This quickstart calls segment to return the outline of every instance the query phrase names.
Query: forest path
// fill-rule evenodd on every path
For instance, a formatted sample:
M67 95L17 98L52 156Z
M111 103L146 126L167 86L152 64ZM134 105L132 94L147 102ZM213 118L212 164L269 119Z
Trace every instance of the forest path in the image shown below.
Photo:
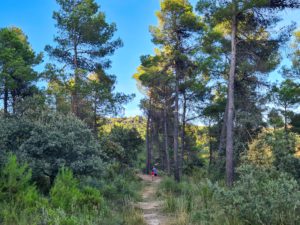
M152 177L149 175L139 174L138 176L142 179L145 184L145 187L142 192L142 202L140 202L136 205L143 211L145 221L147 225L167 225L167 218L162 212L162 204L163 202L158 200L155 194L156 194L157 189L161 179L160 177L154 177L154 179L152 182Z

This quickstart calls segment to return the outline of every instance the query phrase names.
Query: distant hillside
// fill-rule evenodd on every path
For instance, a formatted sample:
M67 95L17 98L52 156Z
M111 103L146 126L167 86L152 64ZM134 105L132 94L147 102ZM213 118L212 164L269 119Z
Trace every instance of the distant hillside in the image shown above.
M144 117L140 116L136 116L134 117L116 118L107 118L106 124L102 127L103 131L106 132L110 132L113 126L121 126L127 128L134 128L138 131L142 138L145 138L146 134L146 120Z
M113 126L120 126L128 128L136 128L139 133L142 137L144 139L145 139L146 133L146 118L145 118L141 116L134 116L136 117L115 118L108 118L106 119L106 123L102 128L103 132L110 132ZM205 152L208 152L208 144L207 129L205 126L201 126L190 124L186 126L186 135L190 135L194 137L197 148L201 149Z

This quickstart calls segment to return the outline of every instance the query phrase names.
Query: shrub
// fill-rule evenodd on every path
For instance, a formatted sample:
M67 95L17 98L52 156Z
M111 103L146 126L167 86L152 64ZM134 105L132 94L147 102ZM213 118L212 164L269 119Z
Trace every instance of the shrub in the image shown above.
M62 168L55 179L54 186L51 188L50 193L51 204L56 208L60 208L66 211L67 212L72 212L76 210L77 210L79 199L83 198L82 197L82 194L79 189L78 186L79 182L74 178L72 172L68 169Z
M0 223L5 225L18 224L22 225L29 224L35 224L42 220L41 209L46 206L46 200L41 197L40 196L35 186L31 184L31 171L27 165L18 165L17 159L15 155L9 155L8 160L4 167L2 169L0 175L0 206L1 204L0 213Z
M291 132L287 134L282 130L279 130L275 132L264 132L259 135L257 139L253 140L249 145L249 149L247 153L247 160L256 165L267 167L275 166L280 171L289 173L295 177L295 178L300 180L300 172L299 174L300 166L300 159L294 156L297 149L297 142L299 142L299 136Z
M267 168L248 165L244 165L238 169L240 177L232 189L221 189L218 195L217 199L220 205L225 209L226 213L234 217L238 217L247 224L285 225L295 225L300 223L300 193L299 186L295 180L291 178L286 174L277 171L272 168Z
M135 128L125 128L121 126L114 126L111 130L109 134L101 138L101 142L106 154L110 160L115 160L124 165L132 166L137 159L138 154L142 149L143 140L138 132Z
M63 115L45 111L34 121L25 117L19 118L0 118L0 146L2 150L14 152L20 160L28 162L33 172L33 178L39 186L44 187L48 184L48 190L59 169L64 166L69 168L73 171L75 175L87 175L96 177L100 176L104 169L102 161L104 157L103 153L93 134L83 122L71 115Z
M141 210L129 205L128 205L124 212L123 211L124 225L146 225L143 214Z

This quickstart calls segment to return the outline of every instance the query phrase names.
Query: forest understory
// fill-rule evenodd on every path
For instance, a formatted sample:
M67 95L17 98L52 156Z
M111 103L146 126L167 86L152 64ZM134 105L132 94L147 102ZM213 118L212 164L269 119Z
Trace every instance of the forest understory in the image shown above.
M52 6L53 39L38 53L34 47L38 44L34 37L27 37L28 27L42 29L37 22L23 27L11 26L7 18L10 14L27 21L47 11L24 17L14 14L22 8L22 0L12 7L6 2L0 2L1 25L0 30L0 225L300 225L300 33L300 0L157 0L156 19L156 25L151 25L146 36L138 36L141 27L131 23L127 28L128 21L134 21L140 25L148 22L146 13L154 13L147 0L141 8L141 0L125 1L121 3L109 2L108 16L120 16L121 33L101 7L106 4L106 0L55 0ZM124 44L119 34L126 36L124 43L133 42L135 48L147 38L148 43L135 68L130 67L136 49L132 48L118 59L118 50ZM124 66L118 70L131 69L130 75L112 74L112 69L120 58ZM32 1L27 1L26 9L45 6ZM125 7L121 13L114 13L118 7ZM136 90L129 85L128 80L134 82ZM128 109L135 112L133 116L128 116ZM299 21L290 22L290 17ZM136 7L130 7L133 1ZM158 171L158 176L151 175ZM50 34L45 32L43 38Z

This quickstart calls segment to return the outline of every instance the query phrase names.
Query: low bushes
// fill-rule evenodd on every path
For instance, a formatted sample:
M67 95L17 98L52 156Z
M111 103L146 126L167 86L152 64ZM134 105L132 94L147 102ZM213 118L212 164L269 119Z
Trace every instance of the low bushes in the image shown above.
M80 183L78 179L74 178L71 170L64 168L61 169L56 177L48 196L44 196L40 194L35 185L31 183L31 171L27 165L19 165L16 156L10 155L6 164L0 171L0 206L0 224L7 225L80 225L92 225L103 224L107 225L126 224L130 225L141 224L143 218L138 210L134 209L130 209L128 201L124 201L124 199L130 199L135 196L127 190L131 189L137 193L140 187L135 179L129 181L125 178L121 181L121 175L112 180L112 187L116 187L116 190L111 190L109 195L104 186L100 188L96 188ZM120 204L113 203L118 196L122 200ZM129 221L137 221L132 223Z
M261 224L268 225L293 225L300 224L300 190L299 185L296 180L285 173L279 172L273 168L260 167L247 164L238 169L239 179L231 189L212 182L208 179L204 178L200 179L186 178L178 184L170 178L166 178L161 184L158 194L165 199L165 211L177 215L174 224L179 225L189 224L198 225L220 225L218 224L231 225Z

